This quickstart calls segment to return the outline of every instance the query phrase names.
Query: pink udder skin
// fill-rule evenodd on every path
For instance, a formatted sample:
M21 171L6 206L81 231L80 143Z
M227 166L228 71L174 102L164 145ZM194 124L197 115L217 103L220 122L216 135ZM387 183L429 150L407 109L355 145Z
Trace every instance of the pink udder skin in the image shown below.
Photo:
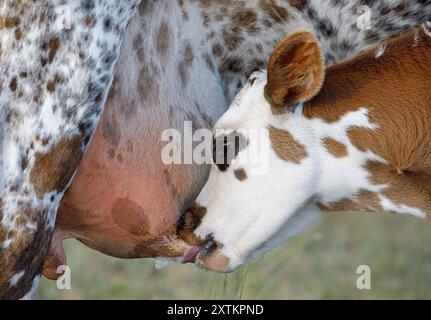
M103 130L105 123L117 118L115 111L106 112L98 127L89 149L82 161L72 184L62 201L57 217L56 226L49 256L45 265L44 275L52 279L58 277L55 273L57 266L66 263L62 243L64 239L75 238L90 247L108 255L121 258L180 257L191 247L175 236L177 223L181 211L187 204L187 197L191 201L200 188L200 183L205 181L203 177L192 179L197 170L195 166L163 166L160 154L160 146L148 142L160 138L160 132L155 133L153 137L147 135L139 136L130 129L129 123L118 116L121 138L114 137L115 146L112 145L112 141ZM152 152L151 156L155 159L146 163L144 153Z

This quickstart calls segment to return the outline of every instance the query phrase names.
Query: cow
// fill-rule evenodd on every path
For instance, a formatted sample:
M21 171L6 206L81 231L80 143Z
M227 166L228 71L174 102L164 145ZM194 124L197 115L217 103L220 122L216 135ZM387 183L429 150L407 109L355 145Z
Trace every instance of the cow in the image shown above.
M57 209L89 143L102 113L119 55L126 27L137 10L140 0L119 1L113 0L58 0L44 1L22 0L18 1L2 0L0 4L0 223L0 299L31 298L38 284L54 227Z
M387 212L407 214L424 219L431 218L431 84L429 77L431 70L431 22L423 27L382 43L352 59L325 69L323 53L318 39L307 30L297 32L281 41L273 51L266 70L254 73L227 111L215 125L215 157L209 179L179 229L184 238L196 245L184 257L185 262L193 262L205 269L218 272L230 272L289 240L328 212ZM266 171L257 171L254 164L262 164ZM254 149L260 153L249 152Z
M44 274L50 278L58 278L57 267L67 263L62 244L64 239L75 238L92 248L109 255L122 258L169 257L181 256L189 248L176 233L177 220L193 202L206 181L210 169L210 165L184 164L169 165L162 162L161 151L166 143L161 141L162 132L169 127L182 132L187 119L193 121L193 129L206 128L211 129L254 70L264 68L267 60L275 45L284 37L301 28L309 28L319 39L327 65L348 59L386 39L411 30L431 16L431 1L384 1L244 0L219 1L193 0L178 1L166 0L147 0L142 3L127 32L114 80L102 118L88 151L85 155L73 183L62 201ZM370 14L369 29L362 19L367 17L367 7Z

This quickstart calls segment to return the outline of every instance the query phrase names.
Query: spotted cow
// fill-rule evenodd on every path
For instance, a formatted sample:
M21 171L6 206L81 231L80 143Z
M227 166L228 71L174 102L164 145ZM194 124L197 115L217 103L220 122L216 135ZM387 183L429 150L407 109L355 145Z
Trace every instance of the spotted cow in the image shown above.
M41 1L21 0L17 1L1 0L0 5L0 230L0 299L30 298L37 286L48 249L59 203L74 174L89 143L102 112L112 80L115 66L118 59L125 29L138 7L140 0L121 1L109 0L61 0Z
M185 256L185 261L195 261L199 266L212 271L229 272L283 243L306 228L326 213L335 211L388 212L408 214L425 219L431 218L431 84L429 80L431 69L431 23L388 41L346 62L328 67L326 71L321 47L316 37L308 31L300 31L282 40L272 54L266 71L254 73L227 111L215 125L215 140L222 142L218 152L234 154L229 162L215 162L208 181L184 221L198 228L191 234L180 228L186 238L198 242ZM265 164L266 172L256 172L254 165ZM249 151L254 148L261 151L257 154ZM254 135L255 130L262 134Z
M207 179L210 166L194 164L165 165L161 158L161 152L166 143L161 141L162 132L169 127L183 132L186 120L193 121L193 130L212 127L254 70L264 68L275 45L284 37L301 28L311 30L319 39L327 65L348 59L383 40L410 30L431 16L431 1L389 0L378 1L344 0L335 1L317 0L156 0L143 1L128 28L118 66L102 118L88 151L85 155L73 183L61 203L50 252L44 274L51 278L57 278L57 266L67 263L62 244L64 239L75 238L92 248L109 255L124 258L136 258L166 256L181 256L188 247L176 235L177 219L193 202ZM360 23L364 17L362 5L367 5L371 13L370 28L363 27Z

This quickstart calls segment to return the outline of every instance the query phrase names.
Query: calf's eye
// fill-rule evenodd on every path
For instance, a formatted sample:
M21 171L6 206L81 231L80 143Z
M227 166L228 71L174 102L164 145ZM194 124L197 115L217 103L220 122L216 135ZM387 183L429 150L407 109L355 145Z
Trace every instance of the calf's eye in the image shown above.
M218 166L219 170L223 172L227 170L232 162L232 160L236 158L240 151L246 148L247 144L247 139L243 135L239 133L234 132L228 135L221 135L213 139L213 162Z

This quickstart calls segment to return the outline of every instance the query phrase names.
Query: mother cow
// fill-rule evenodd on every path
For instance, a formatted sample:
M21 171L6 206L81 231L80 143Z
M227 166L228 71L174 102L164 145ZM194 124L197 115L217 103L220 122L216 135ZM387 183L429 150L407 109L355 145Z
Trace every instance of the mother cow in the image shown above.
M328 63L338 62L381 40L406 31L431 17L431 1L392 0L380 1L246 0L191 0L187 1L149 0L142 3L138 14L133 20L128 30L115 78L102 120L96 132L94 140L60 209L50 256L44 274L55 279L57 265L65 263L61 240L73 236L91 247L110 255L125 258L133 258L182 255L185 245L176 239L175 232L178 218L200 190L208 172L206 166L190 165L164 165L161 160L161 132L167 128L176 128L182 132L185 120L192 120L195 128L210 128L252 71L263 66L275 44L282 38L299 28L312 29L320 38ZM371 14L370 29L361 28L361 18L366 20L368 8Z
M49 245L50 237L54 226L57 209L64 192L78 165L99 120L119 55L125 29L138 7L140 0L117 1L113 0L56 0L46 1L24 0L0 0L0 228L0 298L19 298L31 296L37 285Z

